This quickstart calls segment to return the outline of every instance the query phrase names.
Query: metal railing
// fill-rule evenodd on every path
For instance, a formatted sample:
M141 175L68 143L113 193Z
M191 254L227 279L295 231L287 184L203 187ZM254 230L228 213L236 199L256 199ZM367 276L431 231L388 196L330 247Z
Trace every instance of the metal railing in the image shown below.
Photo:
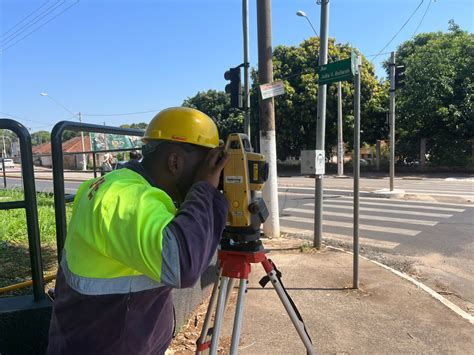
M31 268L34 299L36 303L46 298L44 291L44 282L39 229L36 192L33 166L31 137L27 128L14 120L2 118L0 121L0 128L10 130L18 136L20 142L21 160L21 165L24 195L24 200L4 202L0 202L0 210L22 209L26 209L26 217L28 237L29 252Z
M53 128L51 135L52 162L53 170L53 181L56 227L56 235L58 258L60 262L63 248L67 232L66 209L66 201L64 177L64 164L63 160L64 154L62 150L62 136L65 130L114 134L143 137L144 131L136 129L123 128L68 121L60 121ZM84 152L84 154L93 153L94 173L96 169L95 162L95 154L100 153L97 151L92 152ZM121 149L117 150L109 150L99 151L103 153L114 151L125 151L130 149Z

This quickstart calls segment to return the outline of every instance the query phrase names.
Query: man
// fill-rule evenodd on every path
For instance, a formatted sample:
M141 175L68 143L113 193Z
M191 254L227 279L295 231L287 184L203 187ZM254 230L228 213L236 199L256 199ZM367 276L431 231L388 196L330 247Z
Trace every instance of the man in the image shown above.
M135 150L131 151L130 150L129 157L129 162L133 163L134 162L138 162L141 158L141 156L139 152Z
M171 108L156 114L145 131L142 162L129 163L124 169L115 170L102 177L82 183L77 193L56 283L56 293L49 336L48 354L163 354L172 339L173 322L172 288L181 288L193 286L209 264L217 246L226 221L228 206L227 201L217 188L221 172L229 158L220 148L217 128L213 121L200 111L188 108Z
M101 176L103 176L109 172L113 170L113 165L112 167L113 161L113 157L111 154L107 153L104 155L104 159L101 165Z

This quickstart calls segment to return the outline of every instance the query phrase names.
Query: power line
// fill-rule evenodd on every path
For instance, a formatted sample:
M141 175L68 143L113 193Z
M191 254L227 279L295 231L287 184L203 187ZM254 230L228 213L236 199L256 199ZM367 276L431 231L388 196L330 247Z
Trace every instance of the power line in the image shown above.
M18 119L19 120L31 122L41 124L46 124L43 122L37 121L20 117L16 115L11 114L4 112L0 112L0 114L8 116L12 118Z
M385 53L381 53L369 55L365 55L366 58L371 57L375 57L379 55L391 54L390 53L392 52L383 52Z
M37 31L50 22L65 12L69 9L77 4L81 0L76 0L76 2L75 2L44 23L18 40L12 44L4 48L0 49L0 56L6 49L10 48L24 39L28 37L32 34Z
M36 9L30 13L21 20L16 24L0 36L2 37L6 36L9 33L15 28L36 12L43 7L49 2L47 1L42 5L40 6Z
M396 37L408 23L421 6L424 0L421 0L417 7L415 9L409 17L401 27L396 33L390 40L371 61L372 62L387 48Z
M415 36L425 17L429 9L432 2L432 0L430 0L426 9L421 19L414 32L413 31L412 39Z
M50 6L45 10L32 19L31 21L27 23L5 38L1 39L2 45L4 45L11 41L27 30L35 24L40 21L51 13L53 12L64 3L64 0L60 0L63 2L58 2Z

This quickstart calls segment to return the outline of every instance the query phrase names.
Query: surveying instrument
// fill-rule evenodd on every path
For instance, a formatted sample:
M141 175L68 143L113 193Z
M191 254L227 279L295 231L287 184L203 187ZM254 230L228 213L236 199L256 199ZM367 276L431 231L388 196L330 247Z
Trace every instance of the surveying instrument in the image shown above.
M316 354L310 338L307 332L302 318L293 302L287 293L280 279L281 275L272 261L265 256L266 252L260 239L260 226L268 216L268 211L262 198L255 198L256 191L261 191L268 176L268 165L263 155L253 152L248 138L245 134L235 133L229 135L225 148L231 158L222 172L222 189L229 203L229 209L226 226L221 239L218 253L219 275L214 285L208 308L200 337L197 342L197 355L208 350L211 355L217 354L221 328L226 306L233 288L235 280L240 279L232 335L230 354L237 354L246 292L251 265L261 263L267 275L260 280L260 284L263 288L269 281L273 285L290 318L307 350L307 354ZM214 307L216 308L213 328L209 328Z

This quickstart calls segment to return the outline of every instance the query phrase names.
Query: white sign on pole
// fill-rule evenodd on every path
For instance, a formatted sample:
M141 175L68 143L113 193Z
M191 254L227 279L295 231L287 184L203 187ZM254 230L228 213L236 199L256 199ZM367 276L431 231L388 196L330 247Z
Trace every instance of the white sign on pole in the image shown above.
M260 85L260 89L262 97L262 99L266 99L280 95L285 93L283 81L277 81L276 82L265 84Z
M315 171L316 175L324 175L325 173L325 151L323 150L316 150L315 163Z

